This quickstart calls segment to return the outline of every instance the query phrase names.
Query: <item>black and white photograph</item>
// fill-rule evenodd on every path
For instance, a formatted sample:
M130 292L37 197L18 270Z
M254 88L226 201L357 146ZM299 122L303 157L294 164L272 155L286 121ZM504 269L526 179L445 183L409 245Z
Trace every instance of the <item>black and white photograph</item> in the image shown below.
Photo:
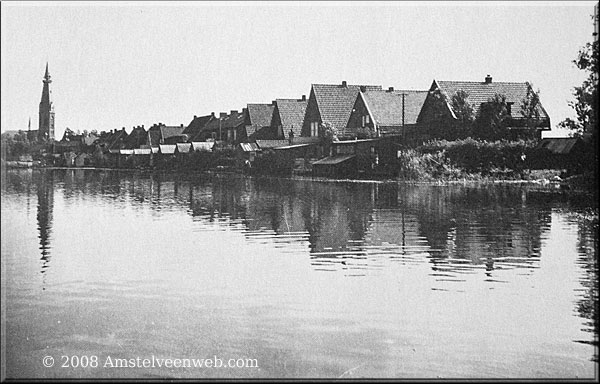
M0 1L1 76L1 346L1 382L64 380L206 381L289 380L297 381L408 380L446 381L471 380L598 381L598 30L598 1Z

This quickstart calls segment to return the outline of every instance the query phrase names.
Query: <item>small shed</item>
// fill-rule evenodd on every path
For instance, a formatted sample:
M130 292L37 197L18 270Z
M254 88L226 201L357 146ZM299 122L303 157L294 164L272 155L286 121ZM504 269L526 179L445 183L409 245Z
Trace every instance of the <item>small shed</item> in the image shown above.
M212 152L215 144L215 142L192 142L191 144L193 153L194 152Z
M313 175L322 177L341 178L346 178L355 177L357 173L357 156L353 154L348 154L344 155L336 155L325 158L312 163Z
M175 144L160 144L159 147L159 153L165 155L174 155L177 147Z

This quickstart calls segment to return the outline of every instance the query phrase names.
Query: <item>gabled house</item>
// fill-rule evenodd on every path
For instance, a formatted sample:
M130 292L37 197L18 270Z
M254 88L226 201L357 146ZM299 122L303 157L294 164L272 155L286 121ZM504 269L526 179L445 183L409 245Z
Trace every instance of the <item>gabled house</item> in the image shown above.
M148 137L148 146L149 144L152 148L161 144L175 144L178 142L186 142L189 136L185 135L184 132L186 128L182 124L179 126L167 126L162 123L158 123L149 128L147 133Z
M518 137L527 128L527 119L521 111L528 93L533 94L533 90L530 84L526 82L493 82L492 77L488 75L483 82L465 81L444 81L434 80L431 86L418 118L418 123L426 129L435 129L436 124L441 121L449 125L458 120L458 116L451 103L452 97L460 91L464 91L468 95L466 100L473 110L474 116L478 116L482 106L496 95L502 95L506 97L508 120L508 128L512 138ZM539 117L534 124L537 138L541 138L541 132L550 130L550 119L540 101L535 108Z
M245 122L246 138L250 141L261 139L267 140L276 138L276 133L272 128L273 113L275 108L275 100L270 104L247 104L247 112L245 116Z
M204 128L194 140L195 141L207 141L205 140L223 141L228 145L233 145L247 140L247 136L245 124L246 120L247 109L243 108L241 112L234 110L230 111L230 114L224 113L220 113L219 117L208 122Z
M417 127L417 118L429 91L401 90L395 90L391 87L387 90L368 90L362 87L353 106L347 127L339 132L340 137L346 136L352 138L360 138L377 137L387 135L415 134Z
M290 140L290 137L301 137L302 127L308 103L305 95L303 95L301 99L276 99L271 125L274 133L274 138Z
M144 127L144 125L140 125L142 126L137 126L133 128L133 129L129 134L124 140L124 148L127 149L141 148L142 145L148 145L149 140L147 132Z
M341 131L346 128L356 99L361 89L361 85L349 85L344 81L339 85L323 84L312 84L311 91L306 110L301 133L302 136L321 137L324 133L321 128L321 124L326 122L332 125L336 130ZM381 90L382 86L365 85L364 89L369 91L376 90Z
M200 134L209 122L216 119L214 111L210 115L202 116L198 116L194 115L194 117L188 126L184 129L183 134L187 135L190 141L196 141Z

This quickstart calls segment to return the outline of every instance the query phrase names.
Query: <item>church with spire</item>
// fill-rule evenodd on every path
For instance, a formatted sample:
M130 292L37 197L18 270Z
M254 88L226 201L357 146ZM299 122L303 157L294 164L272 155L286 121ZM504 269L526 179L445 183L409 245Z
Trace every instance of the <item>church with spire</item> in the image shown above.
M50 86L52 82L47 63L45 73L43 80L43 87L41 100L39 106L39 126L37 134L37 140L41 142L54 140L55 124L55 119L54 106L52 100Z

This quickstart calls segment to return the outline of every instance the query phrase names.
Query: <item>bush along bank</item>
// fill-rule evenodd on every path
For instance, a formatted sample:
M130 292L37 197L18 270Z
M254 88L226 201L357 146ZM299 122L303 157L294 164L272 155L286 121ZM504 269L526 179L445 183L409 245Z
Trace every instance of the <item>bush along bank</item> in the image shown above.
M469 138L462 140L451 141L443 140L434 140L412 149L405 149L398 152L399 179L420 181L491 180L534 180L542 178L551 178L560 174L562 170L533 170L530 166L530 160L536 157L536 149L537 141L533 140L505 141L506 140L490 142Z

